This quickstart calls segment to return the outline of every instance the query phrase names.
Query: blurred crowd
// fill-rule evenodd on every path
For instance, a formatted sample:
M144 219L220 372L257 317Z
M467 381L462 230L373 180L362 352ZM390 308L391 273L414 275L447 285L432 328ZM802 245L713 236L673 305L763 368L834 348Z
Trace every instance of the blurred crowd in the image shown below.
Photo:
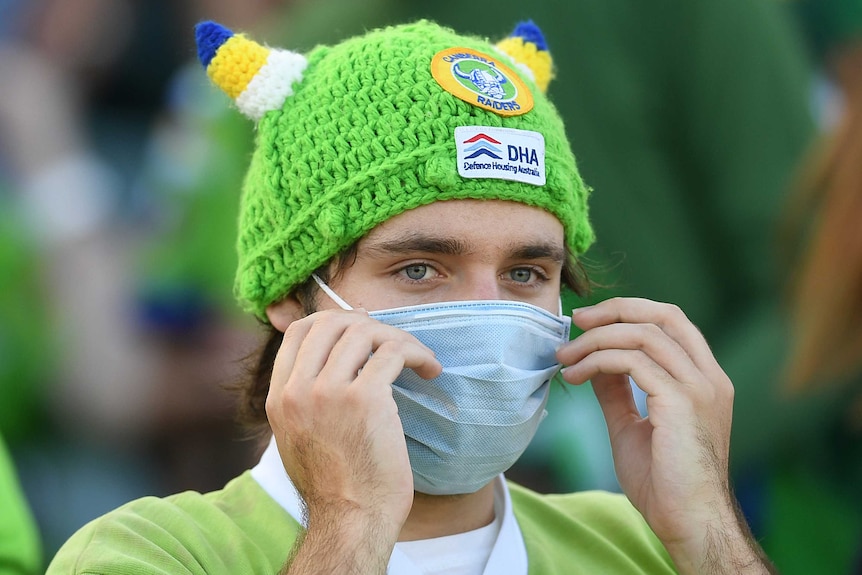
M215 297L218 290L231 294L229 283L204 293L192 281L173 281L155 255L174 224L180 194L206 168L193 158L205 135L193 134L199 141L179 142L159 127L182 103L177 74L194 53L190 30L204 12L250 24L255 3L246 3L238 16L230 2L42 1L0 2L0 193L0 282L0 426L42 537L45 559L83 523L123 503L146 494L166 494L188 488L215 489L252 461L253 453L232 421L232 398L222 388L242 375L244 350L252 349L257 332ZM213 257L216 252L203 254L207 265L232 266ZM231 254L229 237L220 253ZM189 123L208 113L199 109Z
M0 491L24 493L20 513L0 513L0 549L27 549L20 573L35 572L80 525L131 499L186 490L211 491L255 462L259 448L235 422L230 385L242 376L263 332L233 304L233 222L252 135L247 123L209 83L194 56L192 27L199 19L212 19L298 52L378 26L425 17L480 35L501 38L517 20L532 18L545 31L557 70L550 91L564 118L582 174L593 190L590 215L599 240L584 262L597 286L590 300L628 294L676 303L700 327L737 389L731 461L737 495L757 537L783 573L862 573L862 226L857 225L862 209L862 0L606 0L600 2L405 0L185 0L0 0L0 429L13 467L0 466ZM605 427L591 389L556 387L552 393L549 418L511 476L538 490L617 489ZM41 545L22 546L3 533L14 515ZM567 296L564 311L590 302Z

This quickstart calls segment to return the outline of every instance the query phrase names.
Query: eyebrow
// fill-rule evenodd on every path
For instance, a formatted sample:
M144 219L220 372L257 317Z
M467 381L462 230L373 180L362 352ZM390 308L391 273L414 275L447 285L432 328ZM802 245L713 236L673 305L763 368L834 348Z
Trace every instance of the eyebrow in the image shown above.
M401 254L415 252L422 252L446 255L460 255L469 253L473 250L467 243L458 238L450 237L440 237L414 233L400 236L366 246L367 250L379 255Z
M547 259L561 264L565 263L566 257L566 253L564 248L558 245L546 242L533 243L517 247L511 254L512 259L534 260L539 259Z
M368 245L364 248L373 255L383 256L395 254L420 253L430 253L444 255L463 255L471 253L475 249L469 243L454 237L443 237L412 233ZM508 257L512 259L532 260L545 259L563 264L566 258L566 253L563 247L554 243L539 240L531 243L513 245Z

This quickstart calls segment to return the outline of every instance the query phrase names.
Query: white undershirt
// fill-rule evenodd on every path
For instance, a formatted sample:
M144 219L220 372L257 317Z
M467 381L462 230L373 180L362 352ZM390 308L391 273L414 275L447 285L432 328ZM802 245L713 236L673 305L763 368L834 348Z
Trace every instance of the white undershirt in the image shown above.
M396 547L421 569L422 575L482 575L498 536L502 522L502 515L498 510L497 498L495 498L495 519L488 525L475 530L459 534L429 539L397 543Z
M527 575L527 557L522 535L512 510L508 488L502 474L494 480L494 500L495 518L492 523L479 529L460 534L425 540L396 543L386 571L390 575ZM284 470L274 439L271 440L260 461L251 471L252 476L271 497L299 523L303 524L301 498Z

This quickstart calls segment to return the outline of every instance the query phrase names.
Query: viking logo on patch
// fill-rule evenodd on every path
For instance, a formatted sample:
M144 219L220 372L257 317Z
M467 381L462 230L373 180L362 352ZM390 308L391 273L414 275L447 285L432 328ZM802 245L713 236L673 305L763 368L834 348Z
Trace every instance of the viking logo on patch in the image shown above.
M512 100L517 95L517 91L507 77L494 67L480 62L465 63L461 60L452 65L453 74L460 79L461 84L470 89L495 99L502 100ZM467 72L461 67L468 68L473 63L473 67Z
M516 73L496 58L469 48L454 47L438 52L432 59L431 67L432 75L444 90L469 103L504 116L521 115L533 108L533 96L527 87Z

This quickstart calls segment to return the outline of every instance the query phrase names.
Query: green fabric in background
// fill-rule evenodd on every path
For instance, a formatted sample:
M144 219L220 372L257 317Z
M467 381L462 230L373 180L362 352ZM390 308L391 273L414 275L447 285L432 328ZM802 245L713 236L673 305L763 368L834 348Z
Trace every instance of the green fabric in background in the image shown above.
M170 111L171 121L164 134L156 137L143 177L160 217L153 240L142 247L138 268L141 297L145 301L174 306L188 304L187 298L197 299L195 304L208 309L216 308L230 315L240 315L232 294L233 276L237 268L236 236L239 189L246 168L254 133L249 122L234 110L228 108L220 94L198 76L199 64L179 70L173 90L181 94Z
M57 350L50 345L52 338L39 278L39 254L16 213L12 200L0 190L0 431L12 445L38 431L44 423L44 396L47 382L54 367Z
M843 44L858 41L862 34L862 3L857 0L791 0L791 4L798 13L801 22L810 48L815 55L820 58L828 57L833 50L840 48Z
M765 531L768 535L762 542L766 552L778 562L784 575L821 573L828 574L850 574L854 559L858 559L862 537L862 511L847 504L847 500L836 496L833 490L827 489L814 471L802 469L790 470L786 469L770 479L768 502L769 509Z
M10 455L2 436L0 436L0 575L34 575L40 572L42 557L38 531L19 485Z

